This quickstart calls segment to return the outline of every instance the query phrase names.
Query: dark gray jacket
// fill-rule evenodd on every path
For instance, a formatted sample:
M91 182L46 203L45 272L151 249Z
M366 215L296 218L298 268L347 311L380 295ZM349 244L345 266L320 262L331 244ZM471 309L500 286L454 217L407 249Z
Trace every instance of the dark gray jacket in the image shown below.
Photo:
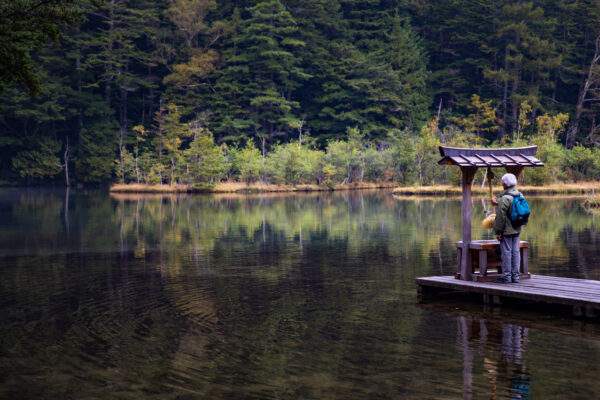
M512 224L509 217L512 208L513 198L510 194L518 195L521 193L517 191L515 186L508 188L497 197L498 204L496 207L496 216L493 229L496 235L502 235L504 236L513 235L521 232L521 227L515 228Z

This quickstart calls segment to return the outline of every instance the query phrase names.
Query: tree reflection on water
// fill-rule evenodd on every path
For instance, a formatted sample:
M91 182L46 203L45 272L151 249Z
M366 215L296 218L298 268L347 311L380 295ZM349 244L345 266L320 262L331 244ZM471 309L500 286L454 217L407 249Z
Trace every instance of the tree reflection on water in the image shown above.
M417 307L415 277L455 273L455 241L461 239L459 199L399 199L386 192L317 193L292 195L162 196L116 195L73 190L69 192L8 190L0 192L0 398L9 398L303 398L436 398L479 397L521 395L547 399L567 388L560 398L598 398L599 336L594 325L540 315L515 320L513 313L481 314L477 306L465 313L463 304L453 301L441 309ZM532 199L534 212L522 238L531 242L531 272L600 280L599 219L587 215L575 198ZM485 207L475 201L473 238L491 238L478 222Z

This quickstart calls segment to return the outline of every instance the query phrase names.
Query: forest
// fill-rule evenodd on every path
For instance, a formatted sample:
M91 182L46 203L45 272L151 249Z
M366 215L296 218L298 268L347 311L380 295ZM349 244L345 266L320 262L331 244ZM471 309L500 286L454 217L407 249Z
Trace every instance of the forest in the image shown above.
M400 185L457 183L458 175L449 168L437 168L438 146L484 147L538 145L538 156L547 166L526 174L527 183L540 185L556 181L600 180L600 0L537 0L533 1L451 0L19 0L0 3L0 185L108 185L113 183L184 184L202 188L225 180L264 183L337 185L358 182L396 182Z

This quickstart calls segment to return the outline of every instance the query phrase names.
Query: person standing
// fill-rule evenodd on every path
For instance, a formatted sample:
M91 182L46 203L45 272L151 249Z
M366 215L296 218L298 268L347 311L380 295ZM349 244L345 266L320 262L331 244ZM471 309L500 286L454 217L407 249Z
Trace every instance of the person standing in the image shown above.
M520 238L521 226L514 227L510 219L510 215L514 197L520 195L516 188L517 180L514 174L508 173L502 176L502 183L504 190L492 203L496 206L496 217L494 223L493 229L500 244L502 261L502 276L495 282L504 283L519 283L520 254Z

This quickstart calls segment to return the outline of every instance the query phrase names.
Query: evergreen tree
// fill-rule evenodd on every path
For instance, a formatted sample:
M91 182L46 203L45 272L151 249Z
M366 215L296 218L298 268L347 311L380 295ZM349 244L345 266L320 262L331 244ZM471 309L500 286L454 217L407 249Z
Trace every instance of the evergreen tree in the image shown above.
M197 120L192 125L193 139L188 149L184 151L186 166L187 184L205 184L219 179L222 172L226 169L225 164L225 158L222 149L215 145L212 133L199 125Z
M595 145L600 141L600 10L597 0L529 0L520 2L483 0L273 0L258 2L251 0L108 0L91 4L84 0L19 0L0 4L0 56L2 96L0 103L0 183L65 181L89 184L109 184L114 178L115 164L121 181L203 184L216 181L231 163L232 179L240 173L248 179L263 177L298 182L308 179L328 184L350 180L395 178L409 183L417 176L422 183L448 178L427 167L436 156L434 145L439 140L458 146L472 145L481 140L540 140L533 128L538 114L569 115L568 126L556 132L547 150L558 153L559 142L577 151L573 157L567 157L571 150L560 150L575 172L579 160L589 159L576 144ZM236 156L246 154L237 146L260 144L260 161L251 150L253 167L244 174ZM348 159L351 170L338 171L343 152L357 155ZM233 150L224 152L213 143L209 130L224 149L229 144ZM312 147L305 141L309 137L329 154ZM287 165L283 175L277 169L278 162ZM179 105L170 111L162 102ZM141 141L141 132L147 132L147 140ZM551 174L554 180L567 175ZM354 138L360 132L360 146Z
M570 4L561 5L570 11L567 18L561 19L561 23L565 25L562 30L564 39L560 42L565 50L561 52L564 56L561 73L560 72L561 81L578 89L571 91L576 97L575 105L570 124L565 134L565 146L572 147L578 137L587 143L599 143L600 123L598 116L600 112L600 3L595 0L587 0ZM573 100L561 95L558 99L562 103L573 103Z
M250 77L249 56L240 48L241 32L244 23L239 9L235 8L231 17L227 22L227 28L221 52L223 61L218 66L214 74L215 86L215 92L206 99L212 105L210 111L213 115L211 124L219 140L231 142L236 144L247 139L253 123L248 117L246 92L245 88Z
M530 2L519 3L507 2L502 7L495 21L496 29L494 38L499 41L503 64L494 69L486 70L485 76L502 86L501 117L509 132L516 131L519 106L525 100L533 107L533 117L538 110L545 110L544 89L551 89L550 71L560 65L560 58L557 53L552 37L555 21L544 15L544 10Z
M0 92L9 83L15 82L28 91L32 95L38 95L41 91L41 82L30 52L41 47L51 41L57 41L60 33L59 26L63 24L73 24L81 17L82 11L79 0L13 0L0 2Z
M402 21L397 10L390 38L390 48L387 52L387 58L403 88L401 102L397 107L401 108L402 121L405 127L413 128L426 119L431 101L427 94L428 90L426 86L428 75L426 68L426 60L421 45L421 40L412 30L410 24L406 21Z
M19 152L16 156L12 158L12 163L14 167L19 173L23 177L27 178L29 183L31 179L36 179L51 178L62 170L62 166L57 155L61 145L57 142L43 136L33 145L29 147L33 150L26 150Z
M71 129L69 122L76 112L76 104L75 93L70 84L70 78L60 73L69 66L69 60L65 59L64 53L56 48L48 48L33 60L40 66L40 72L36 71L36 75L41 78L40 93L37 97L33 98L16 86L9 86L4 93L5 98L10 100L1 109L1 114L7 129L4 138L6 149L10 151L7 161L13 158L12 167L22 176L33 176L18 169L24 166L31 168L31 163L15 162L17 158L23 160L21 153L28 154L27 159L33 154L39 154L41 164L48 164L41 159L47 159L52 149L53 157L57 156L56 168L48 169L48 176L54 176L64 169L68 171L70 150L67 146ZM69 177L66 175L66 184L70 185ZM36 174L38 179L41 174Z
M157 112L156 119L158 126L159 136L158 140L159 154L159 160L162 161L162 155L163 149L167 153L169 165L169 180L171 186L177 183L177 179L179 175L179 168L182 164L183 151L182 146L183 139L190 136L191 132L188 124L182 123L180 107L171 103L166 107Z
M183 115L194 115L207 107L203 102L203 98L211 85L208 77L214 70L219 55L212 47L223 34L223 26L218 22L211 25L206 19L208 13L215 9L216 5L215 0L175 0L164 13L176 27L175 34L184 40L179 47L175 47L179 56L175 58L175 64L170 67L171 72L162 80L167 87L166 95L168 101L184 106Z
M122 150L126 144L129 125L130 94L140 90L144 85L143 77L133 71L138 63L144 66L152 65L155 60L141 47L143 37L152 35L152 22L158 18L157 12L153 7L147 8L147 4L141 4L134 0L111 0L106 2L100 10L103 27L89 36L88 45L95 50L88 53L84 65L89 68L99 68L98 83L104 84L104 98L107 109L115 108L118 119L118 132L117 137L121 164L123 160ZM111 114L107 113L105 116L108 127L111 125Z
M394 19L385 19L386 40L375 46L373 51L365 52L348 42L340 41L331 44L330 51L332 55L330 76L323 83L323 95L316 99L322 104L321 116L328 121L320 129L332 131L339 135L347 126L356 125L364 133L374 138L385 138L389 129L414 128L424 119L430 101L425 90L425 80L427 75L423 53L419 45L418 37L412 32L408 23L402 23L397 15ZM376 40L372 38L369 42Z
M295 50L306 44L297 38L298 29L294 20L279 0L260 3L248 10L250 17L242 22L239 37L233 44L237 48L244 48L243 58L232 56L223 67L224 71L219 78L229 82L234 82L239 86L233 89L230 85L223 87L223 91L216 94L224 101L231 101L239 106L241 115L232 117L246 122L242 124L231 124L232 119L217 121L217 131L223 131L235 126L246 127L245 131L261 141L263 155L265 154L267 142L271 143L274 138L286 135L290 124L297 119L298 102L292 98L294 90L300 86L302 82L310 77L303 70L300 64L301 60L295 55Z
M484 97L494 96L483 76L483 71L492 68L497 61L498 52L495 40L491 40L495 27L493 19L497 12L498 2L491 0L429 0L424 2L400 1L400 10L411 15L413 24L423 41L424 48L428 56L428 68L431 72L427 83L434 98L433 103L438 110L454 111L469 104L471 95L475 92Z
M348 27L347 37L352 44L360 51L366 53L374 53L384 50L387 46L388 38L394 15L395 1L387 0L341 0L339 1L343 17Z
M336 64L339 60L339 55L335 47L343 43L347 45L349 41L347 23L343 17L341 8L338 0L299 0L286 2L298 24L300 38L306 45L296 49L303 62L304 68L311 78L303 83L302 90L298 90L296 94L302 113L305 117L302 125L304 130L309 129L322 143L331 138L345 135L346 127L343 122L331 118L328 110L323 110L326 104L325 93L335 87L341 90L342 77L336 73Z

